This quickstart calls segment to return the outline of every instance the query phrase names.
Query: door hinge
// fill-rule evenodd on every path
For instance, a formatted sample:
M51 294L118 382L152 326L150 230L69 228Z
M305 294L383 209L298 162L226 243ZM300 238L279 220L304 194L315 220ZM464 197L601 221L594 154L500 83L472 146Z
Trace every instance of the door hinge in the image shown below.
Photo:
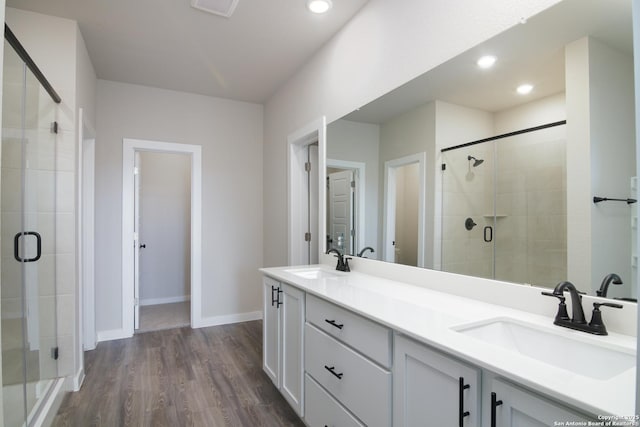
M352 182L351 180L351 188L356 188L356 183L354 179Z
M51 133L57 134L58 132L58 125L57 121L53 121L51 125Z
M446 170L446 165L447 164L443 163L441 165L441 170L444 171Z
M310 162L306 162L305 165L305 170L306 172L310 172L311 170L311 164Z
M134 167L133 170L134 175L138 175L139 173L139 169L138 167Z
M304 238L306 242L310 242L311 240L311 234L310 232L306 232Z
M134 306L139 306L139 298L134 298Z
M355 229L353 229L350 231L350 235L353 237L355 237Z
M59 356L59 347L56 346L51 348L51 358L55 360L58 360Z
M133 238L134 242L137 242L138 240L138 233L136 232L133 233Z

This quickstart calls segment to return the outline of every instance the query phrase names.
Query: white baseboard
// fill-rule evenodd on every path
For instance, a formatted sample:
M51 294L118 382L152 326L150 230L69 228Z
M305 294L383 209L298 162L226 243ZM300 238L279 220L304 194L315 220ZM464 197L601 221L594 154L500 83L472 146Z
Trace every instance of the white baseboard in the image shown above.
M97 333L97 342L107 341L128 338L132 337L123 329L113 329L115 330L99 331Z
M255 312L242 313L227 315L207 317L201 318L197 325L192 325L193 328L198 328L205 327L222 325L227 324L237 323L262 319L263 314L262 311L253 311Z
M83 383L85 377L84 368L82 367L78 369L78 370L74 376L67 378L70 380L68 386L67 384L68 389L66 390L75 392L79 391Z
M156 305L174 303L190 301L190 295L184 295L186 296L181 296L161 298L157 298L141 299L140 302L140 306Z

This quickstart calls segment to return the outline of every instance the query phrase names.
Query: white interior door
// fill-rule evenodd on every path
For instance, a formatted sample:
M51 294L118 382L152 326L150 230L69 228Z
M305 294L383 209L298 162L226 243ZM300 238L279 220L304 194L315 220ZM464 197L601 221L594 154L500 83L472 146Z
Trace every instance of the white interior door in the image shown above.
M342 253L353 254L352 245L353 211L353 197L352 193L353 171L346 170L329 174L329 187L330 219L329 223L331 240L331 248L337 249Z
M139 314L140 306L139 302L140 288L140 270L139 266L140 240L140 176L141 172L140 167L141 164L139 152L135 152L134 181L134 329L139 329Z

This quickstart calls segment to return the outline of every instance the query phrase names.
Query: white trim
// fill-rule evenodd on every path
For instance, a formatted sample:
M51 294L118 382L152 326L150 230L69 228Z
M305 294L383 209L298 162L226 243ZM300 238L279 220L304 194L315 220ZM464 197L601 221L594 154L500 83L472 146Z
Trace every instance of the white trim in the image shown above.
M141 306L147 306L158 305L183 302L190 301L190 295L182 295L184 296L179 296L160 298L156 298L140 299L139 304Z
M365 247L366 213L366 205L365 201L366 187L366 164L367 163L334 159L326 159L326 168L332 167L344 169L357 170L357 175L356 180L359 185L357 187L357 198L356 202L357 222L355 225L357 236L357 246L353 255L357 255L358 251ZM323 205L326 214L326 205L327 201L325 200ZM327 251L326 247L320 250L322 252ZM326 236L326 229L324 234Z
M202 319L202 327L206 327L222 325L245 322L250 321L259 320L263 318L263 314L261 310L259 311L217 316L208 317Z
M38 407L36 417L29 420L28 426L39 427L52 425L54 419L62 403L65 393L65 378L57 378L52 380L51 390L47 396L47 400Z
M133 170L135 151L146 151L191 154L191 263L190 267L191 275L191 328L198 328L204 326L201 314L202 270L202 179L202 173L201 146L195 145L123 138L123 154L122 171L123 175L122 214L122 328L126 333L127 338L134 335L134 318L133 314L134 306L133 253L134 247L132 243L133 235Z
M426 152L422 152L385 162L384 188L383 231L383 250L382 259L391 262L395 261L395 248L393 247L392 240L387 237L395 233L395 215L395 199L396 201L395 187L396 169L403 166L417 163L419 167L419 190L418 213L418 257L417 261L418 267L425 267L425 261L424 239L425 221L426 179Z
M85 117L83 108L78 109L78 132L77 199L77 256L78 306L80 342L78 349L78 360L83 361L83 351L95 349L97 341L96 337L95 314L95 280L94 255L95 241L94 237L95 227L95 209L94 196L95 174L95 130Z
M82 385L85 378L85 373L83 368L80 368L73 377L69 377L71 381L69 385L70 389L68 387L68 390L75 392L79 391Z
M318 142L318 178L319 186L317 206L324 206L326 186L322 184L326 179L326 117L322 116L291 134L287 137L288 147L288 183L287 187L288 195L288 265L295 265L307 264L308 260L304 257L307 251L304 235L308 218L307 205L308 192L304 185L306 181L304 166L306 159L306 146ZM323 251L326 232L326 210L319 208L318 217L317 243L319 252Z
M102 331L97 331L97 342L109 341L127 338L131 337L125 329L121 328L122 329L117 329Z

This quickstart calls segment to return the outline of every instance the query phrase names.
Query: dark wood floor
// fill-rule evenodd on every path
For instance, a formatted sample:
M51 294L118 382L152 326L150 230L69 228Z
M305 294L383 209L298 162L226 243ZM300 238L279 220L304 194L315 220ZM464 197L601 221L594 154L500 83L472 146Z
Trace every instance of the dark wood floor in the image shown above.
M182 328L140 334L128 339L99 343L97 349L85 353L86 378L80 391L66 396L54 421L53 426L283 426L300 426L304 425L282 397L262 370L262 321L243 323L198 329Z

